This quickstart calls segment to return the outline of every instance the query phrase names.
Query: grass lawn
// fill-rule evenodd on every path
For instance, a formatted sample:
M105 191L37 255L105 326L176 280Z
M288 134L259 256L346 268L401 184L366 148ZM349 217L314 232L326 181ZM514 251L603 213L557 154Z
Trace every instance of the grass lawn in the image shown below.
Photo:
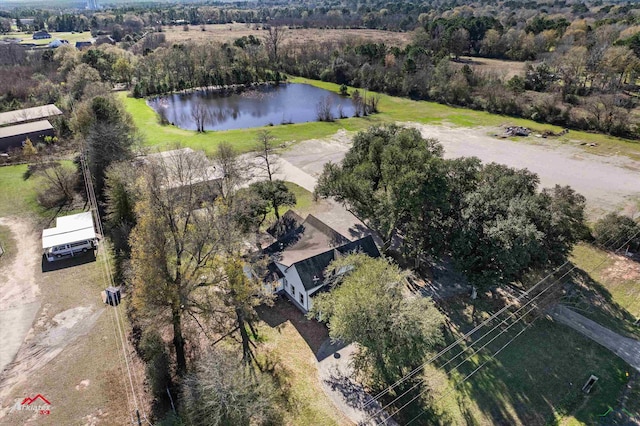
M547 129L558 133L562 128L557 126L542 124L529 120L498 115L486 112L448 106L432 102L418 101L380 94L379 113L366 117L342 119L330 123L315 122L236 130L220 131L210 131L200 135L194 131L183 130L173 126L161 126L158 122L155 112L147 105L145 100L130 98L123 91L120 95L139 129L143 132L146 145L167 149L177 143L211 153L220 141L226 141L234 144L239 151L246 152L251 150L258 131L268 129L281 142L294 142L311 139L327 137L342 129L353 131L365 129L372 125L396 122L416 122L426 124L446 124L465 127L512 125L528 127L539 133ZM617 154L640 160L640 143L615 137L572 130L567 135L557 138L558 143L597 142L597 147L583 147L591 153L605 155ZM309 84L335 92L339 92L339 85L331 83L294 77L289 82ZM373 95L374 91L366 94ZM349 88L350 92L355 89Z
M24 165L4 166L0 167L0 210L0 217L7 216L20 216L24 215L31 216L36 219L42 219L48 221L59 215L71 214L83 211L77 209L78 206L68 206L64 207L59 211L55 209L46 210L38 204L37 197L37 191L42 188L43 178L35 176L30 176L27 180L23 177L29 165L23 164ZM65 160L60 162L66 167L74 167L72 161Z
M609 405L614 406L627 381L626 374L629 368L624 362L604 348L566 327L546 319L540 319L485 366L456 388L457 383L483 363L522 328L519 324L487 346L492 352L481 352L457 369L446 374L440 370L431 369L425 373L427 382L433 390L432 400L436 401L434 413L423 415L413 424L470 424L491 425L495 424L528 425L566 424L570 425L593 424L597 422L598 415L606 411ZM473 326L468 315L449 315L460 331L447 337L450 341ZM586 395L580 389L592 373L600 378L591 393ZM469 312L463 301L450 306L451 312ZM445 367L452 368L471 354L470 350ZM420 412L405 413L406 422ZM489 341L490 337L481 341L474 348ZM483 334L479 332L473 335L476 339ZM453 357L459 351L453 351L448 357ZM441 359L440 366L446 361Z
M577 311L599 323L620 333L640 339L640 328L632 324L640 315L640 265L631 259L605 252L590 245L582 243L576 246L572 252L571 261L583 271L594 271L589 274L585 272L578 281L578 295L568 301L570 307L575 307Z
M285 411L285 424L295 426L311 426L318 425L329 426L349 424L326 396L320 385L317 373L315 352L328 336L327 330L317 322L308 320L289 301L278 299L273 307L261 307L258 312L262 320L259 326L261 342L258 346L257 358L270 367L279 381L279 386L286 394Z

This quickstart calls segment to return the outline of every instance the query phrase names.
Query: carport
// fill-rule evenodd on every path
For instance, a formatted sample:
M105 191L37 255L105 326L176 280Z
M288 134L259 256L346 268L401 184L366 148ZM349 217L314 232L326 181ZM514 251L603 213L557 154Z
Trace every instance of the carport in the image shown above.
M85 212L56 218L56 227L42 230L42 247L45 252L52 248L69 244L69 245L83 241L95 241L97 238L94 227L93 217L91 212Z

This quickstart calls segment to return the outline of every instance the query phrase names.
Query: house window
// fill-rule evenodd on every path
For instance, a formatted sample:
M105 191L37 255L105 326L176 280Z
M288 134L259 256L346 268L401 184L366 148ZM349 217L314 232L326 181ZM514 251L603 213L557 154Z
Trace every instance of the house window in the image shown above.
M299 296L300 304L304 306L304 294L302 293L301 292Z
M295 286L294 288L293 284L291 284L291 293L294 298L295 296Z

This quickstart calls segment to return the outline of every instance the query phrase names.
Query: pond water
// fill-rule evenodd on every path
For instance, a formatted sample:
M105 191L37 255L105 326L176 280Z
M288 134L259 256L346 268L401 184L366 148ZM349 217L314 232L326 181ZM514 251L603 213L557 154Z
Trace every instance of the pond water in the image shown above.
M206 118L204 126L205 130L224 130L316 121L318 120L318 104L328 102L333 118L340 118L340 108L344 117L353 117L355 109L351 99L329 91L306 84L293 83L276 86L261 86L238 93L225 94L202 91L175 94L149 99L148 104L157 112L164 108L167 119L176 126L184 129L197 130L195 115L203 115L201 111L205 111Z

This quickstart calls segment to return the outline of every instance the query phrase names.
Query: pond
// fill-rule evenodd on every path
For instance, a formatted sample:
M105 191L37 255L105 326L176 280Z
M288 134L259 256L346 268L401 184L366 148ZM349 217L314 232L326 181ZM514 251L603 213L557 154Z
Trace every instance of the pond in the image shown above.
M249 89L239 93L225 94L209 91L198 91L190 93L178 93L151 99L147 102L156 112L163 113L169 122L183 129L198 130L198 120L203 124L205 130L225 130L317 121L319 104L323 105L326 112L329 108L333 118L350 117L354 115L355 109L351 98L306 84L292 83L277 86L265 85Z

